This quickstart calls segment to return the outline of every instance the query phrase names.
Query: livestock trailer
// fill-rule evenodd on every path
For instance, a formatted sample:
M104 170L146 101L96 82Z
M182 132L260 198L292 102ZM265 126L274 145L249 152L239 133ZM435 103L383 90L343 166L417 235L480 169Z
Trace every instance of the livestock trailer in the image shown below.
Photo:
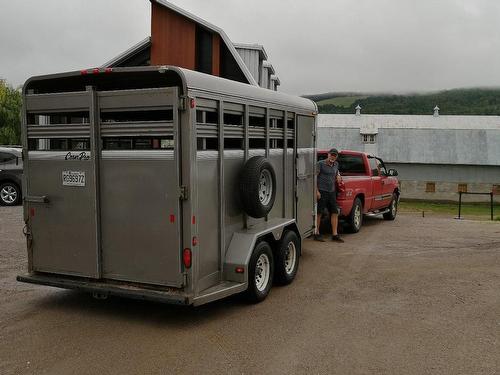
M273 283L287 284L293 281L299 264L302 240L313 232L314 219L316 105L309 100L177 67L147 67L94 69L30 78L24 86L23 98L24 217L28 256L28 274L18 276L18 281L86 291L104 297L110 294L189 305L199 305L244 291L252 301L260 301L266 297Z

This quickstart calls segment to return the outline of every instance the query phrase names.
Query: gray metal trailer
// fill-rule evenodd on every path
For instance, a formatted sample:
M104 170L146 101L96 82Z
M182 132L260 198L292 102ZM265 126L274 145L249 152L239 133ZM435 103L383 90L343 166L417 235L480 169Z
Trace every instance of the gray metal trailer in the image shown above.
M308 100L176 67L161 67L96 69L30 78L24 86L23 153L25 168L23 192L28 256L28 274L18 276L18 281L93 292L97 297L111 294L180 304L199 305L243 291L254 301L264 300L273 282L284 284L292 282L298 267L302 240L313 232L314 220L316 105Z

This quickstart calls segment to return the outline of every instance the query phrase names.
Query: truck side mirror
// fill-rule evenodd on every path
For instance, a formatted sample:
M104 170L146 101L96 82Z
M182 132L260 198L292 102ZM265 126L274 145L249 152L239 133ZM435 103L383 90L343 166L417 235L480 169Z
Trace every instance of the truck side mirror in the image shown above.
M388 174L390 176L398 176L398 174L397 170L393 169L389 169Z

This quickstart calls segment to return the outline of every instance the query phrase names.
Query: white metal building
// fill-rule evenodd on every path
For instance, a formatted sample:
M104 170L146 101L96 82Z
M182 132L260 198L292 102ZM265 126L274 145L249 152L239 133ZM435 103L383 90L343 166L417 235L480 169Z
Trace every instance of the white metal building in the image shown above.
M338 114L321 114L318 119L318 147L325 149L332 147L362 151L379 156L392 168L397 169L402 183L402 198L439 200L458 200L458 191L483 192L500 191L500 116L440 116L436 107L434 115L425 116L405 115L362 115L359 107L356 115ZM466 200L489 200L488 196L466 196ZM496 201L500 201L500 196L496 195Z

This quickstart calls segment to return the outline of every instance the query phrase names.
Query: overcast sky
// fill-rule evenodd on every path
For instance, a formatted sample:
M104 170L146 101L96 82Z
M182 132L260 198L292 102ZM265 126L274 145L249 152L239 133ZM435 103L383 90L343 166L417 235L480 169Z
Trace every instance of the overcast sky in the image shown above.
M174 0L175 4L222 28L233 42L263 44L282 84L279 90L295 94L317 93L335 91L424 91L476 86L500 86L500 0L494 0L287 0ZM29 76L98 66L120 53L150 34L150 2L146 0L0 0L0 76L16 86L24 82Z

